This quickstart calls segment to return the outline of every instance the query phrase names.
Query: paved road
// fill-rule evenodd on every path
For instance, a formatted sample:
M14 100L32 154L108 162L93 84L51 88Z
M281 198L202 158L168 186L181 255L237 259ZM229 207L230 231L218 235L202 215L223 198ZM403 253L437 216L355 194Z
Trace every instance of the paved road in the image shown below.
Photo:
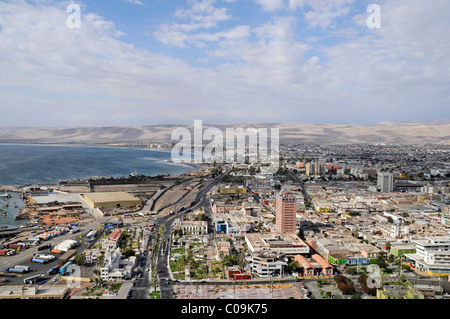
M289 174L292 178L293 179L300 185L304 198L304 200L305 202L309 200L309 197L306 189L301 178L289 170L288 169Z
M161 238L157 261L157 273L161 294L161 299L173 299L173 286L167 283L170 279L169 262L170 246L171 230L173 222L178 218L180 218L190 211L194 211L202 207L209 212L209 203L206 197L206 195L212 187L216 185L221 178L230 172L228 171L213 179L197 193L195 200L196 203L189 209L175 215L167 215L158 219L157 226L157 230L162 224L164 227L164 232Z

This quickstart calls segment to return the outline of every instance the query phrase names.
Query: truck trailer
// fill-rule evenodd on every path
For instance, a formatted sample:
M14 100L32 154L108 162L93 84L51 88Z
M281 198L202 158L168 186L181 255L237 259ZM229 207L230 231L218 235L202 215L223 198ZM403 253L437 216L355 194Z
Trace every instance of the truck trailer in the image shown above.
M66 271L67 273L68 268L72 263L73 262L69 261L67 263L63 265L64 266L60 268L59 273L61 276L65 275Z
M30 261L33 262L44 264L48 262L50 260L45 259L35 258L30 258Z
M50 249L51 247L51 245L50 244L46 244L46 245L41 246L37 248L38 251L47 250L45 249Z
M7 249L4 249L0 250L0 256L12 256L10 255L14 254L14 250Z
M35 258L46 259L50 261L55 259L57 258L53 255L39 254L37 254L34 256Z
M24 273L29 271L29 266L15 265L17 266L5 268L5 271L8 272L20 273Z
M26 284L35 283L43 280L44 279L44 275L42 274L38 275L36 275L31 277L25 278L23 282L25 283L23 284Z

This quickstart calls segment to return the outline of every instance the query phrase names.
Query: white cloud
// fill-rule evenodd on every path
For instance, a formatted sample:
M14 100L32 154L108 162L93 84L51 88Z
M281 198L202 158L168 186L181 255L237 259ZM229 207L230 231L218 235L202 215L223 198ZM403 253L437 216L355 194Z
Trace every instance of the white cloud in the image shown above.
M227 8L217 8L214 6L215 0L204 0L202 1L190 1L191 5L189 9L184 10L180 9L175 12L175 16L182 19L186 19L191 21L191 24L195 26L194 29L188 31L195 30L199 28L209 28L217 26L217 22L225 21L231 18L231 16L227 14Z
M352 4L355 0L337 0L333 1L323 0L305 0L299 5L302 7L305 19L311 27L327 28L331 26L333 22L336 18L348 16Z
M176 22L167 21L159 25L160 41L184 48L183 52L199 65L193 66L180 58L173 58L167 53L156 54L149 50L139 49L123 41L122 32L110 21L84 10L81 29L69 29L66 25L67 13L63 6L53 7L51 2L40 2L36 6L16 1L3 1L0 10L0 99L1 125L8 125L12 122L67 125L83 123L117 125L164 123L191 123L193 119L202 119L206 122L266 121L275 122L349 122L443 118L449 118L450 66L450 39L444 36L450 27L446 14L450 9L448 0L436 0L432 2L417 1L414 6L402 1L380 2L382 10L382 29L370 30L363 25L364 14L352 17L345 8L350 2L342 1L324 10L323 17L316 16L316 27L333 25L336 15L328 12L340 8L341 15L354 20L354 28L335 28L346 37L337 39L331 32L312 34L296 28L301 17L276 17L250 25L241 20L234 21L229 12L216 7L213 1L191 1L189 8L176 11ZM202 54L189 56L197 48ZM304 1L303 10L311 10ZM326 42L329 36L336 42ZM227 22L224 28L219 22Z
M227 8L217 8L213 5L215 1L213 0L204 0L202 1L190 1L190 5L189 9L178 9L175 13L176 17L183 20L187 20L187 23L180 23L176 22L170 23L162 23L159 27L153 34L158 40L166 44L177 46L183 49L186 45L186 42L197 42L197 46L202 46L196 41L199 39L204 38L216 38L222 36L218 33L209 35L205 34L192 36L192 32L202 29L208 29L217 27L219 22L228 20L232 17L227 14Z
M308 59L308 61L304 64L303 68L303 72L307 72L315 69L320 68L320 65L318 65L320 58L316 56L311 57L313 58Z
M136 0L124 0L127 2L132 4L136 4L141 6L145 6L144 3L140 2L142 1Z
M283 8L284 6L284 1L282 0L256 0L256 1L263 9L265 11L271 12L279 10Z

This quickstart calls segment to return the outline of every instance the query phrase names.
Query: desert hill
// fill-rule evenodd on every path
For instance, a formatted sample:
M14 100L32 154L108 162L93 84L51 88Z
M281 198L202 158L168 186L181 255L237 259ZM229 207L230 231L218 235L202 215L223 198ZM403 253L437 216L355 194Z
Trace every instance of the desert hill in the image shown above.
M252 127L257 128L279 128L281 142L311 143L318 144L340 144L363 143L373 144L382 143L411 144L441 144L450 145L450 123L417 123L382 123L371 125L310 124L292 123L277 124L277 123L217 125L211 125L203 124L203 131L209 127L215 127L221 130L225 136L225 128L235 128L239 127L246 128ZM193 125L184 126L180 125L153 125L151 126L133 126L85 127L41 128L37 127L31 128L0 128L0 143L65 143L86 144L109 143L134 143L156 141L170 141L173 130L180 127L186 127L193 133Z

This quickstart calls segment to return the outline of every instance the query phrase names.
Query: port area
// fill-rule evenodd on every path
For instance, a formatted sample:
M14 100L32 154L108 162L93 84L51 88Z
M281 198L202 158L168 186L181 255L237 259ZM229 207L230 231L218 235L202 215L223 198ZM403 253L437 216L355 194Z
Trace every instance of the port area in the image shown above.
M98 239L113 228L131 229L136 226L149 232L148 224L159 217L166 216L183 206L188 206L194 200L203 184L211 179L206 169L178 176L160 176L148 179L142 178L137 181L135 177L115 180L107 178L82 181L64 181L55 185L0 186L0 192L6 196L1 200L7 203L12 199L5 194L13 194L12 198L20 197L23 202L23 206L14 213L21 225L7 225L3 222L0 226L0 286L11 286L24 285L27 278L31 278L36 283L41 282L43 286L67 286L67 278L62 273L48 274L49 270L55 267L61 268L70 261L74 264L73 257L83 255L96 244ZM79 277L89 281L97 267L93 264L88 262L81 267ZM67 241L74 241L71 256L66 256L67 251L55 252L55 248ZM42 262L34 259L38 255L51 255L56 258ZM11 271L17 265L25 265L30 269L23 273ZM87 196L99 195L106 200L90 202ZM98 231L94 237L88 235L93 229ZM131 202L126 201L131 198ZM82 286L86 283L82 281Z
M92 177L85 180L65 180L53 185L6 185L0 186L0 193L5 194L17 193L23 201L23 206L8 215L15 219L14 225L31 226L48 226L65 225L82 220L87 223L94 218L106 216L117 216L132 213L138 213L142 215L165 215L175 208L193 201L199 189L208 179L208 167L201 169L197 166L195 171L177 176L171 176L159 175L152 177L140 175L136 176L132 175L125 178ZM93 203L86 199L91 194L106 194L108 203ZM123 199L123 194L128 194L136 200L131 204ZM6 220L0 220L0 224L8 224ZM8 199L6 197L2 200L7 204Z

